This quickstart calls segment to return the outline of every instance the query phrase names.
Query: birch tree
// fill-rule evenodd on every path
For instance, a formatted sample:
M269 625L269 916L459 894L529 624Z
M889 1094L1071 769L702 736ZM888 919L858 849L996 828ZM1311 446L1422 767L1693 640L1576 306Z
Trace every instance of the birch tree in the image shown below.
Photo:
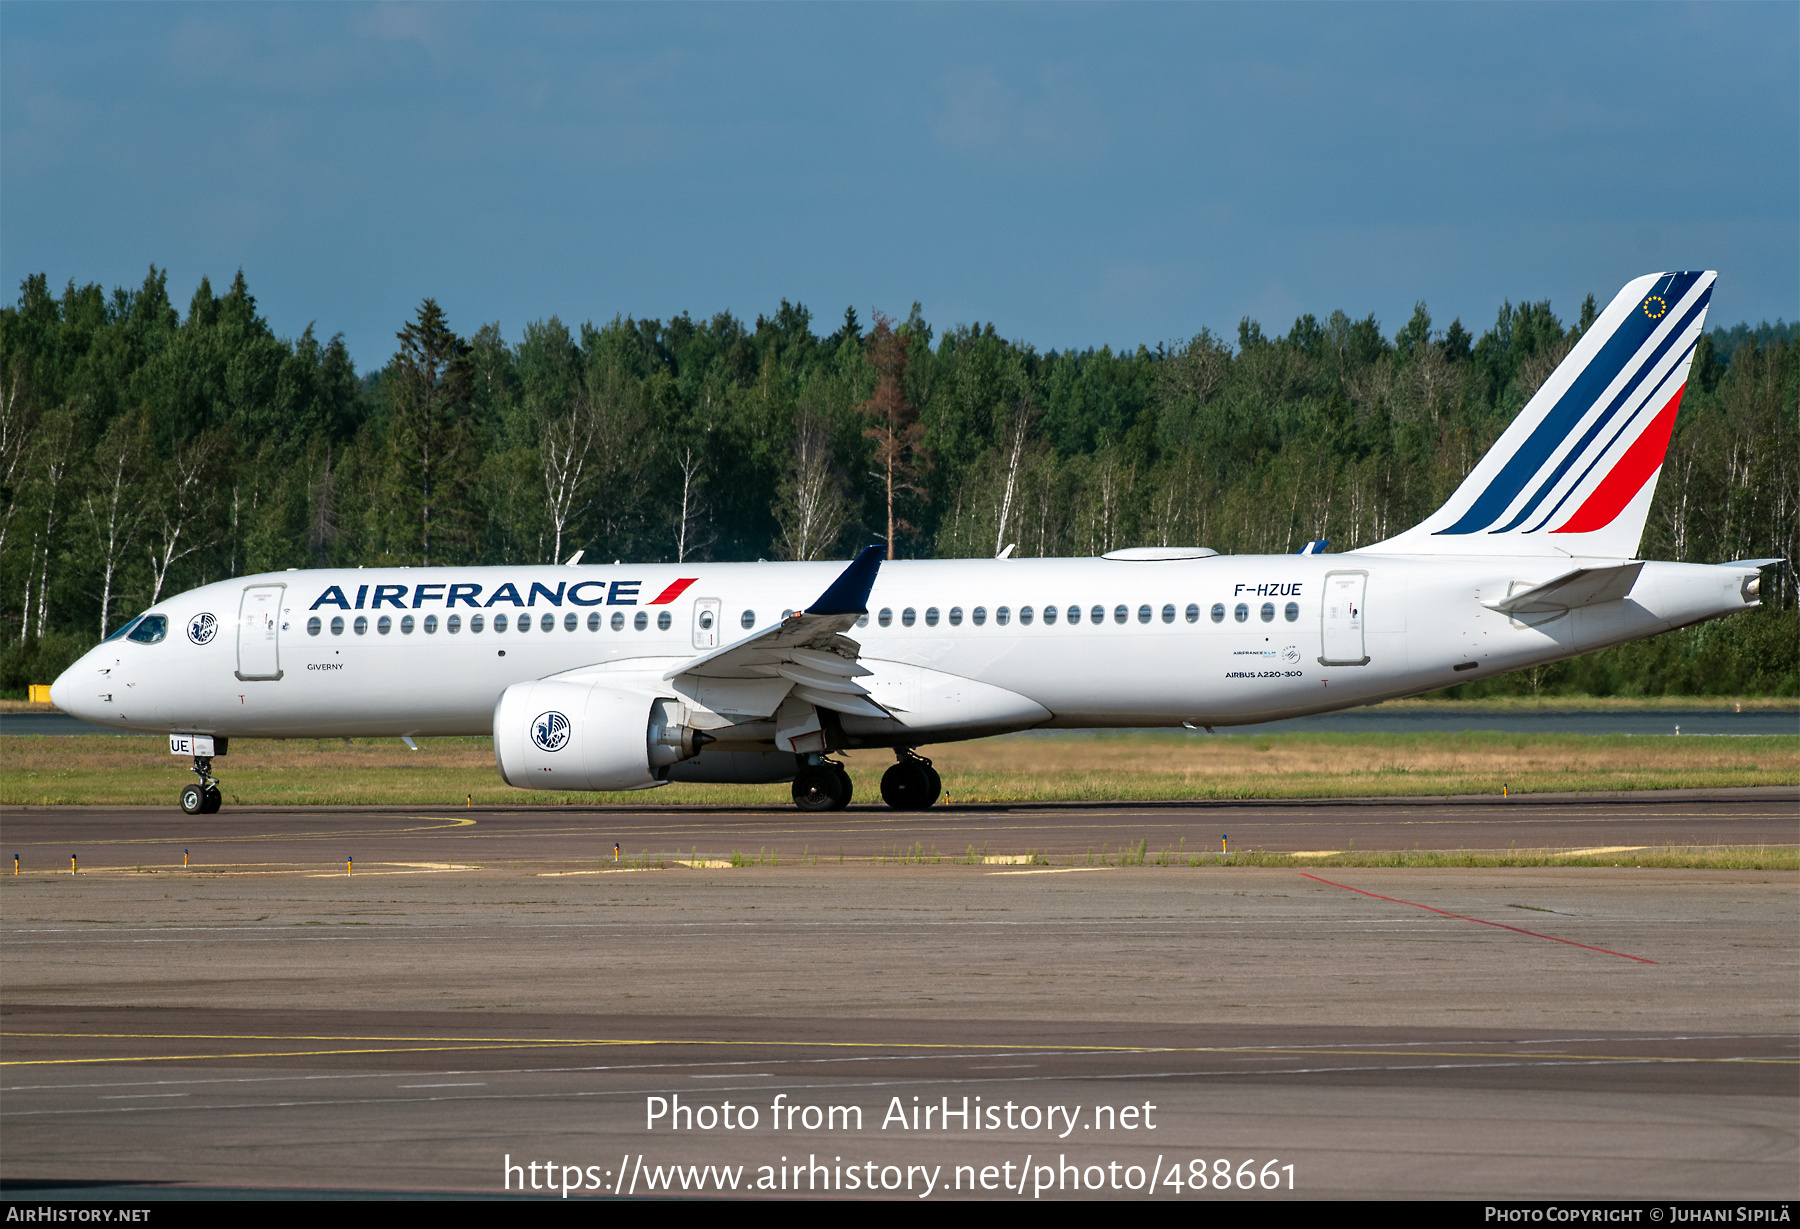
M828 430L815 419L805 418L798 425L788 467L779 487L775 515L781 530L782 555L789 560L808 561L829 557L841 539L848 519L849 505L845 481L833 463Z
M20 634L21 643L34 633L40 639L46 630L51 559L55 549L60 522L59 515L65 494L63 487L75 457L79 423L74 411L66 409L48 414L33 440L28 475L43 506L42 529L34 537L33 550L28 558ZM34 597L36 602L35 621L32 609ZM36 568L34 585L33 564Z
M150 605L158 601L175 564L217 544L222 537L216 519L219 507L218 472L226 451L222 432L208 432L178 442L169 461L162 467L157 495L149 513L149 557L152 583Z
M95 449L83 504L94 541L95 560L100 572L99 638L104 639L109 631L110 611L115 598L117 577L142 523L141 486L145 474L144 461L149 451L149 425L147 415L140 411L116 419Z

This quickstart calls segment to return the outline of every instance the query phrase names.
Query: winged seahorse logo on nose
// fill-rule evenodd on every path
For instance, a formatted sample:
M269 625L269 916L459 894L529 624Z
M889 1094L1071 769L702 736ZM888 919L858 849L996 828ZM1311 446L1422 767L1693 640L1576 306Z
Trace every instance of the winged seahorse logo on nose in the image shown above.
M214 637L218 628L216 616L209 612L197 614L187 626L187 635L192 643L203 646L209 643Z
M547 752L557 752L567 745L571 734L571 722L562 712L551 710L538 715L532 722L532 738L535 745Z

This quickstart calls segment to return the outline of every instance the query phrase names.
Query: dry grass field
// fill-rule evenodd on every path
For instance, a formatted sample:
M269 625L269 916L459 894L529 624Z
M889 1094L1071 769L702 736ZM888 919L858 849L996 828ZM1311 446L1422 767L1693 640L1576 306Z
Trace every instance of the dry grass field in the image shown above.
M1207 735L1131 734L1022 735L927 748L944 778L947 799L957 803L1075 800L1227 799L1469 794L1686 788L1800 783L1800 736L1684 737L1504 733ZM237 740L215 767L231 805L397 805L662 803L775 804L787 802L787 786L674 786L633 794L564 794L514 790L500 781L488 738L425 739L416 753L394 740ZM169 755L160 738L101 736L7 737L0 741L0 805L117 804L169 805L189 778L185 761ZM846 755L860 801L877 799L879 777L892 758L885 752Z

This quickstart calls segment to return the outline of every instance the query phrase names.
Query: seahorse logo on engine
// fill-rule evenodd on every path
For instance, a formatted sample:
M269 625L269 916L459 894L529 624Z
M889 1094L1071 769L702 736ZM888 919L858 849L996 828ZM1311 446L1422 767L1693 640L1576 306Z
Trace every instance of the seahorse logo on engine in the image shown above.
M532 723L532 738L535 745L547 752L557 752L567 745L571 734L571 723L565 715L557 711L547 711L537 716Z

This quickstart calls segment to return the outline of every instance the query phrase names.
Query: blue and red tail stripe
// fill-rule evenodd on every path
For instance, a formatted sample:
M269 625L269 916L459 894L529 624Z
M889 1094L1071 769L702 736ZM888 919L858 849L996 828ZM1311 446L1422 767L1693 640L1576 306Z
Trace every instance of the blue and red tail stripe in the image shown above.
M1587 452L1592 442L1658 366L1660 359L1705 308L1712 289L1708 285L1671 328L1664 330L1670 306L1680 304L1705 273L1680 271L1661 278L1612 333L1502 469L1454 524L1436 532L1440 535L1464 535L1484 532L1509 532L1522 523L1555 488L1563 475ZM1564 455L1507 525L1495 530L1494 526L1551 460L1610 388L1629 369L1630 375L1577 445Z

